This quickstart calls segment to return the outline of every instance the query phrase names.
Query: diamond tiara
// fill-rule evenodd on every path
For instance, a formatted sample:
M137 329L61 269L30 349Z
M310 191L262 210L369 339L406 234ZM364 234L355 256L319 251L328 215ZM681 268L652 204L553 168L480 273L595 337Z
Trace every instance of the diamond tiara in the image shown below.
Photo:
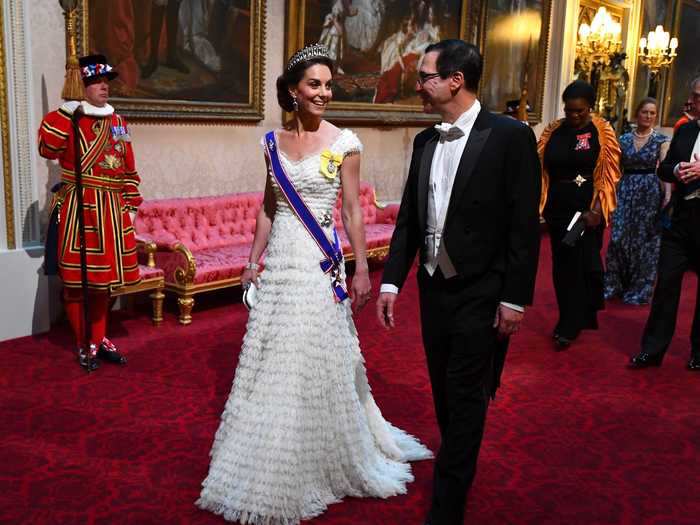
M330 59L331 58L327 47L323 44L315 43L306 46L294 54L290 59L285 70L290 70L299 63L314 58L322 57Z

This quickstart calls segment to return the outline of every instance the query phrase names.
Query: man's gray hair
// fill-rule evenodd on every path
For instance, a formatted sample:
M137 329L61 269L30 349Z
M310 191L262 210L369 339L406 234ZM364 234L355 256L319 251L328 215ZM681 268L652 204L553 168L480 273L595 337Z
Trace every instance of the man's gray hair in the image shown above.
M695 89L696 87L700 85L700 76L696 76L695 78L691 80L690 84L689 84L691 91Z

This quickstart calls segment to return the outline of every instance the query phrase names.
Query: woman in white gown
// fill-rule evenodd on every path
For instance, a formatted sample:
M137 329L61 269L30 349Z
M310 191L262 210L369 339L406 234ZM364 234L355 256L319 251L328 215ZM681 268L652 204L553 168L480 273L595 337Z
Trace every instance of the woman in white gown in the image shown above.
M348 300L338 301L331 287L331 277L319 268L323 253L290 206L270 170L269 157L264 206L258 215L250 262L242 278L244 286L253 281L260 285L255 304L251 310L235 379L211 451L211 463L197 505L232 521L257 525L292 525L321 514L327 506L347 496L384 498L406 492L406 484L413 479L408 461L431 458L432 453L413 437L384 420L371 395ZM341 186L343 191L342 218L355 255L356 268L349 295L355 305L360 308L370 297L362 213L359 202L359 173L361 144L352 130L341 130L321 119L330 98L333 65L324 46L314 45L295 53L277 83L278 99L283 109L294 112L294 121L274 134L282 167L329 239L333 239L332 212ZM257 263L266 247L265 270L258 278ZM340 166L329 170L328 158Z

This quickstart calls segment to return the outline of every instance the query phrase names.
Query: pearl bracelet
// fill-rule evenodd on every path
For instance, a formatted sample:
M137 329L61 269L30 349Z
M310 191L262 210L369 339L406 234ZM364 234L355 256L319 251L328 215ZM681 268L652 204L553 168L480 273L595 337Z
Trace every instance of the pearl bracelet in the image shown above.
M245 266L245 269L258 271L260 267L260 265L256 263L252 262L248 262Z

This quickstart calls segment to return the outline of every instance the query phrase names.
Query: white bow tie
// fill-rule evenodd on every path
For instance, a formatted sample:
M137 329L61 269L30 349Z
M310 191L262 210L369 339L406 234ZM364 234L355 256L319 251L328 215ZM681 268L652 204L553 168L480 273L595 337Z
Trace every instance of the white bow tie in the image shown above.
M452 124L446 123L441 123L434 126L440 136L440 141L449 141L456 140L464 136L464 132L458 127Z

